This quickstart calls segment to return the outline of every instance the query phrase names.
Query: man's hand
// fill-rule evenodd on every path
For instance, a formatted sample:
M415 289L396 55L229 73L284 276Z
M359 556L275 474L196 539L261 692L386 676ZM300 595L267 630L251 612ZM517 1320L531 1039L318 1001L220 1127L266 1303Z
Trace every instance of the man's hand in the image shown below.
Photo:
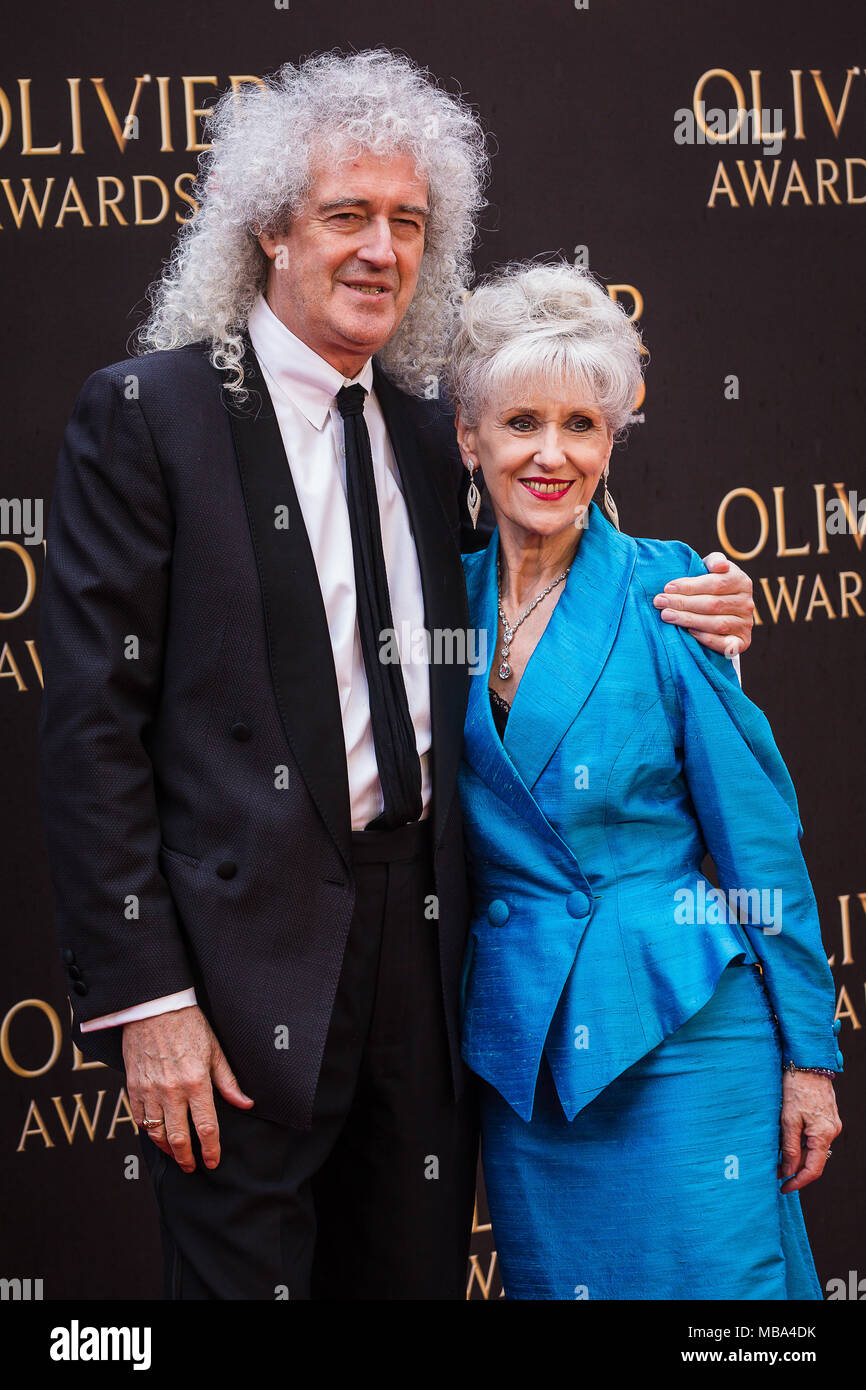
M162 1127L146 1129L149 1138L163 1151L173 1157L184 1171L191 1172L195 1166L187 1116L191 1114L206 1167L215 1168L220 1160L219 1129L214 1103L212 1081L227 1102L245 1109L255 1102L241 1091L215 1035L200 1008L194 1006L125 1024L123 1030L123 1049L128 1092L134 1120L140 1127L144 1119L164 1121Z
M780 1191L785 1194L801 1189L820 1176L825 1166L830 1144L841 1131L832 1079L812 1073L802 1072L794 1073L784 1072L783 1079L781 1126L781 1162L777 1176L785 1180Z
M752 581L741 569L719 552L713 552L703 559L710 574L679 578L666 584L663 593L655 596L653 601L663 620L689 629L696 639L711 649L732 657L746 650L750 644L753 621Z

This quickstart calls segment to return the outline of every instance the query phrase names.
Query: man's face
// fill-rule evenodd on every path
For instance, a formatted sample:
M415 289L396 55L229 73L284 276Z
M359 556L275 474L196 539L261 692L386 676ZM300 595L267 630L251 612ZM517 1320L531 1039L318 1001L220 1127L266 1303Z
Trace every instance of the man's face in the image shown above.
M379 350L397 330L415 292L423 251L428 210L426 178L419 176L410 155L400 154L386 158L366 153L333 169L315 165L307 203L284 233L260 235L259 242L271 260L266 295L269 306L294 334L348 377L354 376L372 354Z

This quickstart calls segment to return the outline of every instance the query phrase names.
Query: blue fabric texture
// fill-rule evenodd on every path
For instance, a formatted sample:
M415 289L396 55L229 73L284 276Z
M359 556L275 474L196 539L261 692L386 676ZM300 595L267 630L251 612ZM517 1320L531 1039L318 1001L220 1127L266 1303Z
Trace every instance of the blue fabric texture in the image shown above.
M471 681L460 786L473 891L472 919L463 975L463 1057L487 1083L485 1150L494 1174L491 1210L500 1247L505 1229L495 1173L510 1162L497 1148L515 1144L515 1133L545 1134L555 1148L608 1107L627 1102L618 1139L665 1189L678 1186L668 1166L685 1118L676 1108L692 1104L716 1124L713 1154L738 1152L723 1136L734 1115L742 1146L753 1118L769 1184L778 1186L767 1146L778 1142L780 1063L842 1069L833 1021L834 990L820 935L816 903L798 842L802 833L794 789L763 713L742 692L730 662L660 618L651 600L672 577L706 572L699 555L680 542L637 539L616 532L593 502L569 577L516 690L503 741L494 727L484 670ZM680 1097L664 1104L652 1150L639 1143L643 1117L628 1088L636 1084L652 1112L657 1064L689 1036L683 1028L709 1005L729 963L759 964L762 970L732 970L730 976L759 979L775 1019L758 1064L776 1079L757 1114L729 1087L709 1054L694 1075L686 1067ZM497 652L496 532L484 551L464 557L472 627L487 631L489 653ZM728 1064L745 1069L750 1023L741 1036L727 1038ZM793 1232L777 1217L774 1230L811 1262L802 1226ZM531 1240L558 1240L541 1208ZM700 871L708 851L717 865L718 889ZM570 1137L567 1155L550 1152L550 1164L577 1162ZM542 1110L533 1116L543 1057ZM716 1186L727 1202L737 1179ZM538 1159L547 1143L526 1138ZM601 1186L596 1216L611 1198ZM717 1046L712 1030L703 1037L709 1053ZM718 1214L707 1200L707 1223Z
M798 1193L781 1195L776 1175L781 1078L780 1057L773 1019L756 966L727 967L709 1003L671 1036L615 1080L570 1123L565 1119L544 1063L531 1124L523 1121L490 1085L482 1086L483 1169L504 1288L510 1300L816 1300L822 1297L806 1235Z

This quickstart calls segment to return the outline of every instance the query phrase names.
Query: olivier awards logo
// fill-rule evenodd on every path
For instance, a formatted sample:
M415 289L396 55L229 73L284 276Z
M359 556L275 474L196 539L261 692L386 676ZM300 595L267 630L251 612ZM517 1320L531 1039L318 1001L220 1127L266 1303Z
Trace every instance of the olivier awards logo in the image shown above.
M680 146L704 146L712 151L715 162L706 207L764 208L852 206L866 204L866 159L860 153L843 151L844 141L853 129L862 130L866 109L866 72L856 65L839 72L794 68L782 73L750 69L746 76L720 66L707 69L696 80L690 105L681 107L674 112L674 140Z
M44 998L23 998L8 1006L0 1022L0 1062L28 1088L34 1080L59 1073L65 1078L47 1089L58 1093L28 1097L15 1147L17 1153L51 1150L62 1152L73 1146L109 1141L123 1135L136 1136L137 1130L125 1086L118 1084L117 1074L105 1068L101 1062L88 1061L70 1038L71 1061L64 1061L64 1029L56 1009ZM100 1070L107 1084L84 1084L91 1078L77 1074ZM138 1177L138 1155L127 1156L128 1177ZM66 1071L74 1074L71 1084L66 1080Z
M859 493L842 482L827 483L822 481L802 489L780 484L772 487L772 498L749 486L737 486L725 494L717 508L716 526L721 548L740 565L760 558L763 564L781 560L789 563L772 565L773 570L788 568L794 560L796 573L768 573L755 578L755 625L857 619L865 616L862 568L863 545L866 538L866 493ZM827 556L819 569L817 559Z
M168 156L168 164L181 152L195 155L211 146L201 142L200 121L207 115L206 96L216 97L221 89L217 75L177 76L144 74L134 77L131 95L121 96L119 80L112 92L103 77L67 77L63 117L56 116L57 93L39 89L28 76L0 85L0 148L4 158L21 157L21 175L0 178L0 230L16 230L150 226L164 221L173 205L175 223L188 221L199 208L192 194L195 172L165 173L130 171L129 162ZM107 136L118 160L112 170L91 171L92 147L103 150ZM230 75L226 83L236 93L246 84L264 85L256 75ZM81 157L83 172L68 172L70 162Z
M30 625L29 634L19 641L14 638L0 639L0 678L6 682L4 689L13 688L19 695L32 692L38 696L43 686L43 674L36 643L34 601L38 588L46 547L41 531L43 499L23 499L36 505L29 508L20 506L21 499L0 499L0 623L21 622ZM39 514L39 528L28 532L22 521L29 514ZM6 525L10 518L14 521L17 516L19 524ZM9 505L10 501L20 503L17 509Z

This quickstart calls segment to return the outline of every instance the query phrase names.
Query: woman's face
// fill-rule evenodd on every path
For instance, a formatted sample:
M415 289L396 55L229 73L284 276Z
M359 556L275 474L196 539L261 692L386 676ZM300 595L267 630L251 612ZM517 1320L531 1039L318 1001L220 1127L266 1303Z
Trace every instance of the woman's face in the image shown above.
M488 406L475 426L466 426L458 414L457 431L465 462L480 467L496 516L497 524L533 536L551 537L570 527L579 527L611 453L612 435L596 402L578 393L566 396L552 395L542 387L499 399Z

